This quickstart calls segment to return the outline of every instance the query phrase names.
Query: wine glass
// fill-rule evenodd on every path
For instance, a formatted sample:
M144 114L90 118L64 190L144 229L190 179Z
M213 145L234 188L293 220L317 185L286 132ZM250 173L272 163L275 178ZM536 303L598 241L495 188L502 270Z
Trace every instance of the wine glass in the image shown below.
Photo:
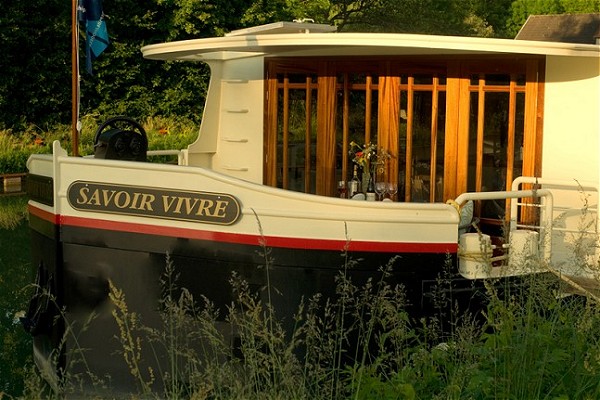
M375 192L377 193L379 201L381 201L383 198L387 190L387 186L385 182L376 182L375 185Z
M388 183L387 184L387 191L389 195L390 193L390 198L392 201L394 196L398 191L398 185L395 183L390 182Z
M346 198L347 187L346 183L347 182L343 180L339 180L337 186L338 194L340 198Z

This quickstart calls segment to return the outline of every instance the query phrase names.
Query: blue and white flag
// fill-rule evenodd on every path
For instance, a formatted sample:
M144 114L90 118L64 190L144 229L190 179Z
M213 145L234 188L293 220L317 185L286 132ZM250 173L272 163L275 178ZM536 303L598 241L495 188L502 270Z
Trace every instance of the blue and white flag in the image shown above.
M109 41L105 19L105 15L102 10L102 0L79 0L79 19L81 23L85 23L86 35L86 68L88 73L92 74L92 62L108 47Z

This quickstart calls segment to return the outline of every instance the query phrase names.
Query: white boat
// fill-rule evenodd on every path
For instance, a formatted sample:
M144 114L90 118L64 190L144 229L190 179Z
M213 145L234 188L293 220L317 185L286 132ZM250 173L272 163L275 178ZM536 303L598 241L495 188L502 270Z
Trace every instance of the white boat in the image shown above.
M145 59L207 63L212 73L197 141L186 148L173 150L178 165L149 162L158 153L144 150L143 129L118 118L100 129L96 157L74 157L54 142L52 155L33 155L28 162L33 259L41 285L54 294L71 322L86 321L92 312L98 316L89 332L79 336L77 345L90 350L90 367L99 372L116 371L105 346L117 332L107 299L108 279L125 292L131 309L139 312L147 323L156 322L159 281L168 253L180 276L180 283L197 295L205 295L222 305L231 301L228 279L234 270L256 287L266 285L264 249L270 250L270 283L282 293L271 299L279 315L292 316L300 298L318 292L333 296L334 278L344 263L343 253L361 262L350 272L358 282L376 274L379 267L396 255L391 281L406 284L415 314L428 309L428 292L449 259L453 262L456 285L502 276L514 276L552 270L578 282L595 277L597 260L597 208L600 173L600 45L403 34L339 33L325 25L283 22L232 32L226 36L144 46ZM392 156L377 167L374 179L398 185L390 201L361 201L337 197L336 181L352 179L351 142L376 145ZM34 301L28 320L39 364L48 361L61 343L64 326L53 323L52 308ZM67 337L63 364L75 344ZM133 151L119 146L132 140L138 142ZM503 240L498 239L501 226L508 228ZM581 257L573 261L573 247Z

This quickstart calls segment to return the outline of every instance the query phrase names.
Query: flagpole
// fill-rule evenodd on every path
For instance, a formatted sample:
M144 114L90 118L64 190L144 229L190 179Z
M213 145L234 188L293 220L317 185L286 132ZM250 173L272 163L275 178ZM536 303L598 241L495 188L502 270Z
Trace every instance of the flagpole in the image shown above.
M79 81L78 38L79 34L78 27L78 0L72 0L72 55L71 59L72 81L72 135L71 139L73 156L78 156L79 140L78 124L79 120Z

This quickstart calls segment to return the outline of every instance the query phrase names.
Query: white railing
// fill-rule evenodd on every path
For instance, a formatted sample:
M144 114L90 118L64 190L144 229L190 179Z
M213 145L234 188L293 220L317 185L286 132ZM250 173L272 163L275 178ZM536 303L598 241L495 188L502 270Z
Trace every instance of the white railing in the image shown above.
M579 213L585 212L596 221L587 227L577 226L576 228L564 227L560 227L553 223L552 228L553 232L580 233L596 235L600 230L600 221L598 218L598 199L599 187L595 183L572 180L557 180L529 177L519 177L513 181L512 190L520 190L523 185L533 185L537 187L546 189L554 192L561 191L579 194L577 199L573 195L566 197L564 201L556 202L553 207L553 219L557 218L557 214L575 211ZM519 207L531 205L520 202L516 202L511 209L511 215ZM527 228L528 226L517 223L515 218L514 225L510 229ZM595 197L596 203L591 205L586 199L587 196Z
M518 270L510 270L504 260L511 264L511 260L520 251L511 248L513 244L520 248L527 241L536 238L535 246L519 261L523 261L537 255L545 266L561 276L577 277L598 276L597 266L600 250L599 240L600 222L598 215L599 192L598 183L558 180L530 177L518 177L513 183L510 191L496 192L464 193L454 201L460 206L469 200L508 200L510 208L510 217L507 228L508 237L505 246L506 253L502 257L501 268L491 268L490 261L497 261L490 254L479 250L479 241L487 238L464 237L465 244L468 239L475 242L466 253L458 254L462 258L461 275L471 279L489 278L508 271L509 275L527 273L525 269Z
M156 156L169 156L173 155L174 157L176 154L178 161L178 165L182 165L183 163L183 152L180 150L151 150L147 151L147 157Z
M511 205L511 213L509 227L509 234L517 229L529 229L539 232L539 242L540 254L543 254L545 259L549 259L552 251L551 240L551 232L554 203L552 191L546 189L533 189L529 190L518 190L504 191L482 192L472 192L461 194L454 200L459 206L470 200L476 201L481 200L509 200ZM537 225L520 225L516 222L519 214L519 207L535 207L541 209L540 218ZM539 204L535 201L529 202L520 202L519 199L529 198L533 200L540 199Z

